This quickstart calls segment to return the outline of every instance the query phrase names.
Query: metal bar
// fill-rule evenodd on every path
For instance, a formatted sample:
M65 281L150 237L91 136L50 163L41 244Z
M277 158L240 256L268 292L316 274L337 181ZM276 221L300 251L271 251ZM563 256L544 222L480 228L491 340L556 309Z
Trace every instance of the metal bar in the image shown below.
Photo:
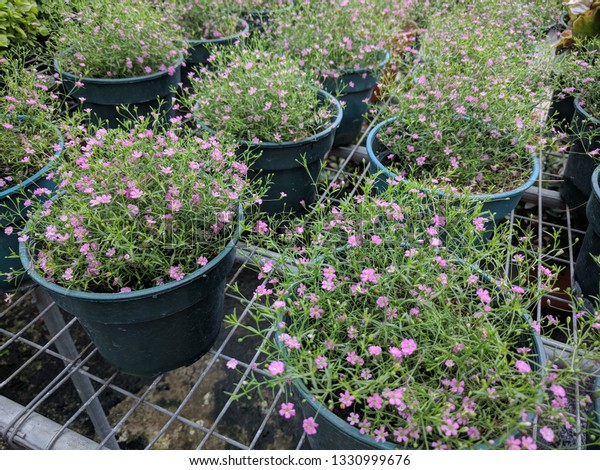
M65 322L61 312L46 291L38 287L34 294L39 308L47 311L43 317L44 322L51 335L56 337L55 345L59 352L68 359L73 360L78 357L78 351L74 343L68 330L65 331ZM83 403L88 403L86 411L100 439L104 439L110 435L112 427L110 425L98 397L93 398L96 392L89 378L75 372L71 377L71 379ZM113 437L105 441L106 448L114 449L119 449L118 441Z
M97 443L79 434L68 429L61 430L61 426L38 413L34 412L29 414L27 418L20 423L18 431L14 433L11 442L15 447L34 449L46 449L50 448L50 444L54 439L52 449L61 450L91 450L99 448ZM5 397L0 395L0 431L3 435L11 432L10 425L17 417L26 413L27 409L19 404Z

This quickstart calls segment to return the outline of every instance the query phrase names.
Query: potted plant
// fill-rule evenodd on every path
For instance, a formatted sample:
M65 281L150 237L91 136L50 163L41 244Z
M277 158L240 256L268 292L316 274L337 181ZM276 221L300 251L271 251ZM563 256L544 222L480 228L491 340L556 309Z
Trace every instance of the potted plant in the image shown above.
M497 121L495 125L487 121L477 110L482 103L470 104L470 95L459 96L454 87L448 93L437 89L428 94L421 94L416 89L404 95L399 105L393 109L398 114L382 122L372 129L366 141L371 173L379 173L378 186L383 189L390 183L395 185L405 181L418 182L422 190L435 191L441 194L463 194L472 200L481 202L490 219L498 221L514 208L527 188L534 184L539 174L539 163L534 151L535 127L524 123L527 117ZM488 97L492 90L488 88Z
M220 0L167 0L168 7L174 9L176 22L186 43L187 52L184 63L181 68L181 77L184 87L189 86L190 80L187 74L194 73L197 68L208 64L211 53L215 47L227 47L237 43L249 32L249 24L231 9L231 2ZM158 4L165 3L165 0L159 0Z
M315 75L323 88L341 101L344 111L344 115L333 146L351 145L361 131L365 115L368 110L368 102L379 79L380 74L389 60L389 54L383 47L383 41L368 29L376 30L377 25L363 23L361 13L366 7L358 1L348 1L332 0L326 1L304 2L296 8L292 14L279 15L273 33L277 48L298 61L304 69ZM348 24L352 24L353 28L348 28Z
M190 94L182 100L200 127L215 132L222 133L237 142L241 150L249 150L254 157L250 167L250 178L269 186L260 209L265 213L272 214L303 211L315 200L317 192L316 182L326 155L330 150L342 113L339 103L330 95L314 87L309 77L293 60L271 51L260 41L253 41L238 48L218 51L211 63L211 70L202 69L202 79L192 81Z
M53 200L33 213L24 228L20 250L21 261L33 279L45 289L62 309L78 318L103 357L111 364L126 373L149 376L192 363L210 348L220 329L226 277L235 258L235 244L244 227L243 210L247 205L246 165L235 160L232 147L211 137L198 136L175 124L163 133L156 130L149 117L115 129L94 128L72 136L65 146L65 159L57 177L59 192Z
M63 139L57 127L60 102L57 96L53 91L50 77L42 75L31 65L25 65L24 52L16 51L0 59L0 78L2 94L0 101L0 152L2 159L0 166L0 292L16 288L23 279L15 274L21 267L18 257L18 236L24 222L26 208L32 198L44 195L52 185L50 173L62 151Z
M183 44L180 40L176 25L169 11L156 8L149 2L138 0L127 0L116 2L100 0L76 3L79 8L75 12L67 11L54 41L56 52L54 65L62 80L66 91L81 104L84 109L91 109L91 122L106 121L109 126L118 125L121 120L148 114L152 109L159 109L165 113L170 109L173 89L180 81L180 71Z
M569 70L572 80L574 112L571 123L571 143L563 173L563 180L559 189L561 197L570 207L581 213L585 214L585 206L592 193L592 174L597 164L596 154L600 151L600 112L598 105L600 98L600 88L598 84L599 75L597 71L596 61L598 60L598 40L590 40L580 44L576 51L572 52Z
M537 286L527 282L536 260L526 255L531 236L524 233L518 246L511 246L506 225L480 250L454 250L442 241L460 237L467 244L476 242L482 230L481 214L469 207L417 191L392 188L374 198L369 196L371 187L367 182L360 194L343 198L338 206L322 204L306 219L287 227L288 245L278 244L279 256L260 263L260 277L267 280L254 292L250 323L229 315L226 322L261 340L262 355L240 387L239 400L259 387L286 387L288 396L278 413L288 419L297 413L289 393L302 405L303 426L313 449L472 448L534 446L530 426L541 397L544 349L528 315L529 309L551 286L556 272L546 267ZM504 272L506 259L515 264L510 277Z

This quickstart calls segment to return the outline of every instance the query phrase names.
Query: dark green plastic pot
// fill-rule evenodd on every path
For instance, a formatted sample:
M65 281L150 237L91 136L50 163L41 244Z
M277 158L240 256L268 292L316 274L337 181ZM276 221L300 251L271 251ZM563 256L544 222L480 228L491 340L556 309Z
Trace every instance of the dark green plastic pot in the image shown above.
M214 48L222 48L229 47L235 44L247 35L250 27L246 21L241 20L241 27L240 31L232 35L215 39L203 39L201 40L191 39L187 41L188 56L185 59L185 65L182 64L181 71L181 80L184 87L190 87L190 81L188 74L192 72L196 73L194 69L207 65L211 54Z
M266 9L264 10L252 9L243 13L244 19L248 22L250 29L250 33L254 36L264 34L270 25L273 16L275 12L280 10L287 11L291 10L294 4L294 0L288 0L288 5L282 6L278 9Z
M525 183L518 187L512 190L499 193L470 195L466 196L475 202L482 203L482 212L491 214L494 224L510 213L516 206L527 189L533 185L539 177L540 167L538 158L532 155L531 158L531 175ZM369 169L371 173L376 175L376 188L380 191L385 191L388 185L387 181L396 179L397 175L382 164L381 159L386 150L385 146L380 142L377 136L380 130L395 121L398 117L394 117L384 121L372 129L368 136L366 146L370 161L370 165ZM435 191L439 195L445 195L440 191Z
M317 181L325 158L332 146L335 134L342 118L342 109L340 104L333 96L322 90L317 91L321 99L329 101L336 112L329 127L315 135L296 141L290 141L278 143L268 142L256 144L246 141L239 141L238 153L242 154L247 151L256 157L252 162L248 174L249 178L253 181L268 184L267 190L259 210L265 214L272 215L286 213L299 214L305 212L308 206L316 200L317 192ZM199 122L201 128L212 133L216 132Z
M351 145L361 132L364 119L369 107L369 101L378 82L380 74L389 60L390 56L388 52L384 51L384 56L380 63L373 69L364 68L342 72L338 78L327 77L323 82L323 88L337 98L343 106L343 117L333 143L333 147Z
M328 409L325 405L312 399L311 395L305 385L299 381L293 382L293 388L299 395L302 411L305 418L313 417L318 424L317 434L307 435L310 446L314 450L388 450L402 448L391 442L376 442L374 438L361 434L358 428L351 425ZM529 344L533 343L533 349L535 354L532 358L532 369L540 374L543 374L543 365L546 361L545 349L538 333L531 331ZM501 447L511 434L516 436L517 432L512 432L502 437L495 443L487 445L481 444L475 448L479 449L493 449ZM534 417L533 413L528 413L528 420L532 421ZM540 401L542 396L540 393Z
M600 121L591 115L581 106L579 97L575 97L574 102L575 110L572 121L572 125L574 138L571 145L563 173L563 180L559 188L559 193L561 197L569 206L573 210L581 215L585 215L585 207L592 192L592 175L597 165L597 160L590 156L590 152L600 148Z
M593 407L592 415L588 423L587 438L590 444L588 448L595 450L600 450L600 375L598 375L595 380L594 387L592 394L594 409Z
M238 239L233 239L222 252L205 266L177 281L170 282L163 285L127 293L110 293L98 294L67 289L47 281L33 269L27 246L22 242L19 247L22 264L36 282L46 289L59 307L77 318L90 337L104 359L122 372L139 376L154 376L167 371L192 364L208 351L216 339L222 323L226 279L235 259L235 246Z
M58 142L61 148L55 152L55 160L49 163L32 176L18 184L0 192L0 226L4 226L9 221L14 221L14 214L24 214L26 210L24 202L33 195L34 189L43 188L55 190L55 184L46 178L55 164L56 159L60 156L64 147L64 141L57 129ZM14 277L9 280L9 274L13 271L22 270L22 265L17 255L19 251L18 230L16 228L11 235L6 235L3 229L0 229L0 292L5 292L13 290L18 287L20 283L24 281L26 277L20 276ZM22 224L25 221L21 218ZM12 222L11 226L16 225Z
M588 222L588 227L576 260L574 271L574 289L576 293L582 295L589 300L598 296L599 292L600 274L600 267L594 258L600 255L600 187L599 183L600 173L600 167L596 167L592 174L590 181L592 188L592 193L589 198L586 209L586 214Z
M167 71L161 71L142 76L126 78L96 78L80 77L60 69L58 62L54 60L54 67L60 75L66 92L78 101L85 100L79 105L84 109L91 109L90 119L91 123L97 123L101 120L109 127L118 127L122 121L131 119L141 115L147 115L154 111L158 111L167 118L171 115L171 101L174 89L181 80L181 71L182 57L175 65L175 74L169 75ZM84 86L77 86L76 82L81 82Z
M573 95L567 95L561 98L561 90L555 90L552 95L547 117L548 122L551 123L555 132L560 132L572 135L571 124L575 111L575 99Z

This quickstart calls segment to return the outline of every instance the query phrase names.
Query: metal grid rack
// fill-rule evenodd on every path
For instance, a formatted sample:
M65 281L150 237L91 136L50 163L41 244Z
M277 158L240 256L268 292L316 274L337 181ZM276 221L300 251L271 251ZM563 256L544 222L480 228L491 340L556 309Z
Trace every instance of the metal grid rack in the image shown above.
M258 358L257 344L238 343L239 331L223 328L211 351L193 365L149 379L137 378L118 373L104 362L75 319L66 318L41 289L31 286L23 289L12 305L0 305L0 443L15 448L50 449L301 449L307 445L302 434L293 430L302 428L281 419L276 412L282 392L273 396L266 391L247 400L234 401L230 396L249 372L251 363ZM510 223L519 218L537 229L540 257L543 251L545 231L561 229L564 255L554 260L563 268L561 289L569 288L579 240L583 238L586 222L572 213L560 199L556 190L560 180L559 171L543 171L537 185L528 191L519 206L510 216ZM362 145L369 128L356 146L334 149L328 157L323 184L337 188L340 194L353 192L368 172L366 152ZM250 262L251 248L242 246L228 280L229 284L238 283L242 294L249 297L259 282ZM226 293L225 314L235 312L244 319L249 309L242 298L228 287ZM564 307L565 300L559 293L545 299L558 308ZM564 346L552 338L543 338L549 353ZM233 356L239 361L238 373L228 370L225 364ZM542 162L559 162L563 155L548 152ZM574 412L582 427L578 400L574 400ZM548 305L544 302L534 314L540 319ZM577 436L575 446L582 447L581 436ZM557 167L543 164L542 168Z

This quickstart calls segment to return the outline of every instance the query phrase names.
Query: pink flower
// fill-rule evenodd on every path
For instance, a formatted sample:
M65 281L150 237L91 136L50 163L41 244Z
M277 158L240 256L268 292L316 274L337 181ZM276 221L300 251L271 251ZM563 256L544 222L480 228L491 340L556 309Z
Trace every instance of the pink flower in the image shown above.
M406 339L401 342L401 349L403 356L408 356L412 354L417 348L417 346L416 342L412 339Z
M384 399L377 393L375 393L371 396L367 397L367 405L371 408L377 409L381 409L384 402Z
M373 235L371 238L371 242L376 245L381 245L382 243L382 238L377 235Z
M369 354L376 356L380 355L382 351L382 348L379 346L375 345L373 346L369 346L368 349Z
M376 304L381 308L385 308L388 304L389 303L388 298L384 296L380 296L376 301Z
M106 195L102 195L98 196L90 201L90 206L94 207L95 206L102 204L108 204L111 202L112 198L113 197L109 194L104 194Z
M197 259L197 264L200 266L204 266L208 263L208 259L206 257L202 256Z
M180 266L171 266L168 271L169 277L177 281L182 280L185 276L184 272Z
M269 372L274 375L279 375L283 373L285 369L284 363L280 361L273 361L269 364L268 368Z
M294 406L294 404L290 402L286 403L282 403L280 408L279 413L282 416L286 419L290 419L291 417L295 416L296 412Z
M304 419L303 422L303 430L309 435L313 435L317 433L317 429L319 425L319 424L315 422L314 418L310 417L311 418Z
M226 367L230 369L234 369L237 367L238 363L238 362L236 359L232 358L226 363Z
M315 360L316 365L318 369L323 369L327 367L328 365L327 358L324 356L318 356Z
M531 372L531 368L527 362L521 360L517 360L515 364L515 367L519 372L523 374Z
M541 435L546 442L553 442L554 438L554 431L550 428L546 426L545 426L539 429L539 431Z
M345 391L345 392L339 394L340 402L341 404L347 407L352 405L353 402L355 398L353 395L351 395L349 391Z

